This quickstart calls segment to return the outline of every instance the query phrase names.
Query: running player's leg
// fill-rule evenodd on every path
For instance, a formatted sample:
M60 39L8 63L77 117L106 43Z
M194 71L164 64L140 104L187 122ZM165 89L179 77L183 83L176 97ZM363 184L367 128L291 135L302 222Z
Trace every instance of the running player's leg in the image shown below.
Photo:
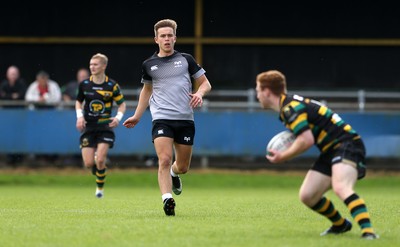
M82 157L83 162L85 167L91 169L93 175L96 175L95 174L97 170L95 163L95 158L96 146L97 146L94 133L88 130L84 130L86 131L80 136L80 145Z
M154 144L158 159L159 166L158 171L158 181L161 194L164 205L164 210L167 215L175 215L174 207L175 209L175 203L172 197L172 183L170 173L170 169L172 161L173 155L173 139L169 137L161 136L154 139Z
M320 172L315 170L310 170L307 174L301 187L300 192L300 200L307 206L314 211L325 217L332 222L332 226L328 229L320 234L322 235L343 233L350 230L352 226L350 222L343 217L341 215L336 209L334 205L330 199L324 196L325 192L331 188L331 177Z
M182 190L182 182L180 177L179 174L184 174L188 172L191 163L192 153L192 146L190 145L179 144L175 143L175 160L172 166L170 171L172 179L172 188L173 192L177 195L181 194Z
M83 147L81 150L82 157L83 161L85 167L90 169L91 168L95 167L95 162L94 158L95 152L95 148L93 147Z
M333 190L338 197L345 203L349 210L353 218L360 226L363 238L372 239L379 238L375 233L371 223L370 216L367 209L365 201L354 191L354 187L357 180L358 174L356 164L352 164L351 162L342 162L333 165L332 170L332 186Z
M191 162L193 146L180 144L175 143L174 148L175 146L175 161L172 166L172 171L176 174L184 174L188 172Z
M98 143L96 153L96 164L97 170L95 174L96 178L96 182L97 186L96 191L96 196L100 198L104 196L104 186L106 178L107 172L106 161L109 148L109 144L107 143Z
M171 167L170 173L172 180L172 189L175 194L179 195L182 191L182 181L178 174L184 174L188 172L191 162L195 133L195 125L193 121L177 121L175 124L174 149L175 147L175 161Z

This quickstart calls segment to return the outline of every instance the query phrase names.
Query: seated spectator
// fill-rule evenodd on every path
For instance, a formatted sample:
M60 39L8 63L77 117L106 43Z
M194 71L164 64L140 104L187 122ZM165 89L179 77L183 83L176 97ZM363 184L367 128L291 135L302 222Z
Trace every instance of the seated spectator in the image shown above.
M9 66L6 72L6 78L1 82L0 87L0 99L2 100L13 101L24 100L26 89L26 85L25 80L20 77L20 72L18 67L14 65ZM7 164L14 166L23 161L25 155L18 153L11 153L6 155L6 159ZM3 106L5 108L16 108L25 106L22 101L20 105L8 104L8 103Z
M6 74L6 78L4 79L0 85L0 99L3 100L24 100L25 95L26 91L26 85L25 80L20 77L20 72L18 67L13 65L8 67Z
M60 87L58 83L50 79L50 77L48 73L44 71L39 71L36 76L36 80L30 84L25 95L25 101L35 103L35 107L43 108L52 107L57 103L61 103L61 91Z
M80 68L77 72L76 77L77 78L69 82L64 86L62 88L62 93L63 101L66 102L75 102L78 89L79 83L90 77L90 73L88 69L84 68Z
M30 84L25 95L25 101L33 103L34 108L42 109L49 108L54 108L57 103L61 103L61 89L58 83L50 79L50 77L48 73L42 70L38 72L36 76L36 80ZM42 154L35 157L37 161L42 160L46 162L50 162L53 163L57 160L58 156L57 154Z

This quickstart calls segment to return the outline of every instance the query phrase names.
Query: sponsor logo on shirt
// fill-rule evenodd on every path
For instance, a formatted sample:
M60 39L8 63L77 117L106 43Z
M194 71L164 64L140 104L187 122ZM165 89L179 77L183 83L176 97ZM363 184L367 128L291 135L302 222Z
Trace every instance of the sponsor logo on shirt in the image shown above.
M178 67L182 67L183 65L182 66L182 61L175 61L174 63L174 67L177 68Z

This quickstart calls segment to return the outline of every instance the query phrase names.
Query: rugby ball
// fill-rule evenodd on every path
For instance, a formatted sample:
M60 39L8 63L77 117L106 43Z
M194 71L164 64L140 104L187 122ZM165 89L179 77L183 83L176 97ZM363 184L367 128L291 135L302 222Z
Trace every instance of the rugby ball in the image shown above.
M266 149L267 155L269 150L273 149L271 150L283 151L285 150L292 145L296 138L294 134L291 132L287 130L280 132L273 137L268 143Z

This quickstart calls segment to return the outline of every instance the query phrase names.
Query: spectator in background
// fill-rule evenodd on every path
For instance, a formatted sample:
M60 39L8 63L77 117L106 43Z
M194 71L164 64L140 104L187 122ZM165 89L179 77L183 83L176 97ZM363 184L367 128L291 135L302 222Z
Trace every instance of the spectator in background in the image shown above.
M48 73L44 71L39 71L36 76L36 80L30 84L25 95L25 100L29 102L35 103L35 107L46 107L50 106L51 108L55 104L61 102L61 91L60 87L58 83L50 79L50 77Z
M34 108L41 109L54 108L56 104L61 103L61 91L60 87L58 83L50 79L49 74L45 71L42 70L37 73L35 81L30 84L25 95L25 100L34 104L29 106ZM57 159L59 155L53 154L47 154L43 155L39 155L35 157L38 159L42 159L47 162L54 163Z
M9 66L6 72L6 78L2 82L0 86L0 99L9 101L14 100L12 101L24 100L26 89L26 85L25 80L20 77L20 72L18 67L14 65ZM23 154L16 153L6 154L7 163L11 165L15 165L23 161ZM19 105L7 105L3 107L11 108L10 107L14 108L23 107L23 104Z
M0 88L0 99L3 100L24 100L26 89L26 85L25 80L20 77L20 72L18 67L14 65L8 67L6 74L6 78L2 81Z
M81 68L77 71L76 78L76 79L69 82L61 88L62 94L62 98L64 102L75 102L78 90L79 84L80 83L85 80L89 78L90 74L89 70L85 68Z

